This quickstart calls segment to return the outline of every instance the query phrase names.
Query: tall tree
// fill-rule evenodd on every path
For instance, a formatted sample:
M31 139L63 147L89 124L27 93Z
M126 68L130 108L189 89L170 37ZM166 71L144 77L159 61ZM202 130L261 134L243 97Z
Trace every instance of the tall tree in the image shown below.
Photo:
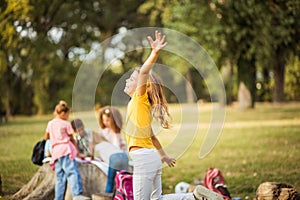
M294 1L263 1L251 0L244 2L228 0L226 1L220 1L216 4L218 8L217 11L221 16L221 22L223 27L227 45L226 49L231 59L236 62L240 60L238 68L240 77L239 80L248 80L240 76L251 76L247 79L252 81L245 84L250 90L253 97L255 96L255 76L256 68L258 64L263 65L264 72L266 67L274 71L274 80L275 80L273 101L278 102L283 101L284 87L283 88L286 61L288 60L288 54L296 52L296 47L299 46L299 27L299 9Z
M272 40L270 46L271 52L271 56L268 60L270 65L273 66L274 72L274 85L273 102L282 102L286 99L284 97L285 69L291 55L299 55L300 37L300 24L299 20L300 16L300 12L299 3L293 0L281 1L265 1L265 11L270 17L268 23L270 24L270 28L267 34L271 36Z
M240 83L244 83L246 87L250 92L251 96L251 107L253 108L255 104L256 88L255 89L256 81L256 64L257 59L256 54L257 50L257 46L260 46L260 37L258 33L263 30L263 17L265 17L260 14L263 12L263 8L260 4L256 4L254 0L244 2L234 1L229 0L227 1L215 3L217 7L216 11L219 16L221 24L223 28L223 33L226 43L226 48L224 48L224 56L228 57L234 65L237 65L238 69L238 86Z
M219 65L218 61L220 56L219 44L221 43L222 39L218 33L221 27L218 25L218 21L208 0L203 1L187 0L181 1L173 0L168 2L162 1L152 2L154 1L147 1L142 7L144 13L150 13L150 17L152 24L161 24L165 27L177 31L186 35L199 44L206 50L208 55ZM165 63L174 67L181 73L184 74L188 84L192 84L195 91L190 90L190 86L186 86L186 91L187 101L191 102L195 100L193 97L193 92L196 92L197 98L204 98L208 100L214 100L212 99L207 99L208 93L207 88L203 87L205 77L194 76L196 71L189 63L180 58L168 55L164 57L163 55L161 56ZM196 54L192 50L189 52L184 52L192 57Z
M3 82L0 87L1 94L0 101L4 103L7 117L11 116L12 108L12 95L14 79L15 79L17 75L14 71L18 67L17 62L18 52L21 41L20 32L17 31L17 26L20 24L26 24L28 21L28 14L31 9L28 0L22 0L18 1L10 0L0 0L0 27L1 31L0 36L0 77Z
M33 0L27 3L33 8L26 18L26 23L20 23L21 19L16 14L10 23L17 25L18 34L15 39L22 39L22 47L16 55L16 60L18 60L18 73L25 77L24 83L28 84L29 93L31 94L28 100L34 102L34 108L33 112L40 113L45 113L53 110L53 107L59 99L64 99L71 103L72 93L72 89L77 71L94 44L99 44L103 41L118 33L120 27L132 28L142 24L147 21L145 17L137 12L138 8L143 1L129 1L121 2L100 0L86 1L55 0L46 2L39 0ZM111 92L112 88L110 88L101 93L101 97ZM106 47L102 46L102 53L105 54ZM6 21L4 21L2 26L6 25ZM1 59L4 64L5 59ZM105 103L110 103L108 99ZM16 90L11 88L9 91ZM104 100L108 98L100 98Z
M72 47L76 46L80 43L80 39L84 38L84 34L80 35L81 29L76 29L76 27L82 27L76 23L80 22L80 18L76 13L76 8L78 8L78 2L63 1L50 1L46 2L37 0L30 2L33 7L39 9L34 9L30 14L31 27L23 27L25 31L27 29L32 30L32 35L27 35L30 39L30 46L28 52L30 56L27 65L29 65L33 72L31 77L32 86L34 95L33 100L37 108L37 113L42 114L50 111L59 99L64 99L70 103L71 97L71 92L69 92L75 71L68 59L69 53L73 50Z

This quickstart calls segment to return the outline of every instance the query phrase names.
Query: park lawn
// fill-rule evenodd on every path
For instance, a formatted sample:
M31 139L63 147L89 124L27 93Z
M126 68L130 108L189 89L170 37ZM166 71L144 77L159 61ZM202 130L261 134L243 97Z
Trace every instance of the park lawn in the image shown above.
M278 106L266 103L256 103L256 109L240 110L233 106L226 108L225 117L221 134L216 140L214 148L203 158L199 159L199 153L211 122L211 117L215 114L212 110L212 104L200 104L197 110L197 105L170 105L170 111L173 117L173 127L168 131L160 131L158 136L169 154L177 158L176 168L163 167L163 185L164 193L174 192L175 185L181 181L193 183L194 179L201 179L209 167L217 167L223 172L227 186L232 196L238 196L244 199L255 199L255 192L260 183L267 181L277 181L292 184L300 192L300 103L291 103ZM11 120L8 124L0 125L0 172L2 179L2 188L5 197L14 193L27 183L38 169L38 166L32 164L30 160L32 149L35 143L43 137L47 122L51 119L52 115L30 117L18 116ZM85 113L85 117L94 118L95 113ZM93 124L89 123L87 127L98 128Z

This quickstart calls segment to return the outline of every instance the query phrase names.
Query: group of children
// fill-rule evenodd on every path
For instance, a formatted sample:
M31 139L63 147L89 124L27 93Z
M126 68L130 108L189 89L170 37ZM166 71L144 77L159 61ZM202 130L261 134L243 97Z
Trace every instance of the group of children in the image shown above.
M161 181L162 167L162 163L165 162L171 167L175 166L176 160L168 156L164 151L158 139L153 132L151 124L153 118L159 121L163 128L169 128L169 114L167 102L164 95L163 86L159 78L151 71L157 59L161 49L167 45L165 38L166 37L156 30L154 39L149 36L148 39L152 50L149 56L143 65L139 68L135 69L131 75L126 81L124 92L131 97L127 107L126 120L124 128L122 128L122 121L117 110L111 107L106 107L100 110L99 120L99 124L101 128L101 135L86 131L81 120L75 119L70 124L67 120L70 113L70 109L66 103L62 101L55 107L55 118L48 123L45 138L51 140L52 154L50 164L56 172L55 200L60 200L64 199L65 184L67 180L70 185L73 199L90 199L82 195L82 184L75 157L83 158L87 155L94 157L94 150L100 152L98 156L104 161L109 163L108 179L106 192L111 192L113 188L114 179L110 178L115 176L117 170L124 168L128 168L128 160L127 151L133 163L133 191L135 200L169 199L176 200L222 200L223 198L216 193L200 185L191 193L174 194L162 195L162 185ZM126 143L122 140L121 128L126 139ZM73 129L77 134L76 138L72 137Z

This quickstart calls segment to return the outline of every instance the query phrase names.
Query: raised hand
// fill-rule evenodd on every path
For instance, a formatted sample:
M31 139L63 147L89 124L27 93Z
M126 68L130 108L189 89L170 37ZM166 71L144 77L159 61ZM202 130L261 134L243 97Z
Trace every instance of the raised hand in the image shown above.
M157 53L168 44L167 43L165 40L165 35L162 35L160 32L156 31L155 32L155 40L153 40L151 36L149 36L147 37L153 51Z

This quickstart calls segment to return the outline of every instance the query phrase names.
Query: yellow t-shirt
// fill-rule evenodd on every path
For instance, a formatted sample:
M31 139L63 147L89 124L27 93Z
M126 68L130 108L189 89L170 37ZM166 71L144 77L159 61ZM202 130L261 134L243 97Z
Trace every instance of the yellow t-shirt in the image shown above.
M127 110L127 114L126 119L125 128L123 129L124 133L127 143L128 150L133 146L141 147L146 148L154 148L151 137L151 122L152 120L150 111L151 107L151 105L148 99L148 96L147 91L144 95L138 96L135 92L132 97L132 98L128 104Z

